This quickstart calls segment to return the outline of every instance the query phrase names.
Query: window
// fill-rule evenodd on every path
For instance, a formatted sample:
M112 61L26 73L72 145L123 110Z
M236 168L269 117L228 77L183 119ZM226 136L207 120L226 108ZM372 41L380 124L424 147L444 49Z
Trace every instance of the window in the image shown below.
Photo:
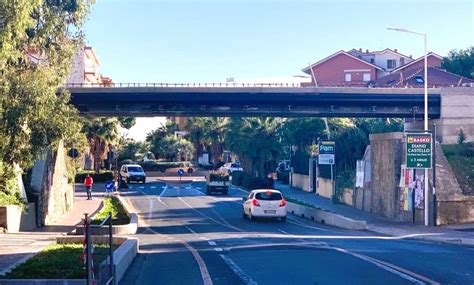
M367 81L366 82L371 80L371 76L370 73L364 73L363 76L363 81Z
M400 59L400 66L403 66L405 64L405 60L402 56Z
M421 76L415 76L415 79L416 83L421 83L419 84L424 83L424 78Z
M350 73L346 73L345 76L345 80L346 82L350 82L351 80L351 74Z
M388 60L387 61L387 69L394 69L396 66L396 60L390 59Z
M371 58L370 61L370 63L374 64L374 58Z
M272 201L277 200L282 200L282 196L280 193L272 192L268 191L270 192L262 192L256 193L255 198L258 200L268 200Z

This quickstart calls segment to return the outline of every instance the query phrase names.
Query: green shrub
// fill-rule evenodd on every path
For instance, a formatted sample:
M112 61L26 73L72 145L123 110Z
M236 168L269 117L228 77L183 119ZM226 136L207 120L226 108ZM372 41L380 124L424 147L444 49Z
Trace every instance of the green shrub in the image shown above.
M242 184L243 187L250 190L264 188L272 188L273 186L272 184L273 180L260 178L258 177L254 177L250 174L244 172Z
M104 182L113 180L113 172L111 171L101 171L98 173L93 172L95 171L80 171L80 172L76 174L75 181L77 183L83 183L85 178L89 173L93 179L94 183L100 182Z
M119 162L120 165L127 164L134 164L134 161L130 159L126 159Z
M232 179L232 184L236 186L242 186L243 184L243 180L245 173L242 171L235 171L231 173Z
M211 172L210 171L209 176L210 181L229 181L229 175L227 173L219 172Z
M130 222L130 218L128 217L127 213L124 208L120 201L117 197L108 197L104 199L104 206L93 218L91 222L94 224L100 224L110 213L112 216L112 224L117 225L127 224Z
M214 169L214 165L212 164L205 165L199 164L199 167L205 170L210 170Z
M288 171L282 171L277 173L277 180L285 184L289 184L289 178L290 172Z

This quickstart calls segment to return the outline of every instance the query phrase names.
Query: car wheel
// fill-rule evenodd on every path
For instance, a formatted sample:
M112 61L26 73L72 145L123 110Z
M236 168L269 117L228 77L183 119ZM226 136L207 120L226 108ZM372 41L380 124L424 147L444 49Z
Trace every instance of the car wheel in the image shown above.
M285 217L281 217L280 220L282 223L286 222L286 215Z
M250 210L248 216L249 221L253 221L254 219Z
M245 210L243 210L242 217L243 219L247 219L247 214L246 216Z
M126 180L127 185L128 184L130 183L130 179L128 177Z

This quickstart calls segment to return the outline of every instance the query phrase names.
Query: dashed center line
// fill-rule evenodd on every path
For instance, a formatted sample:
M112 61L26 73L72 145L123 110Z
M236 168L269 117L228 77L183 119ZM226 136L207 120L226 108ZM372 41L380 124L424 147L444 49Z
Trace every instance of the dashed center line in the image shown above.
M214 246L218 245L215 243L217 242L212 241L208 241L209 245Z

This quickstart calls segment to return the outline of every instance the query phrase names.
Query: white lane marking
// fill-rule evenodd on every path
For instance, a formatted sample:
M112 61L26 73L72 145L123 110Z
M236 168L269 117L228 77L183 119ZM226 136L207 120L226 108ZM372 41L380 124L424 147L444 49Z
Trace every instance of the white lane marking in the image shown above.
M199 238L206 241L209 241L209 239L205 237L200 236Z
M407 280L415 284L439 284L439 283L426 277L422 276L418 274L397 266L377 259L367 256L346 250L341 248L333 247L328 247L335 250L352 256L373 264L383 269L401 277L402 278Z
M253 280L229 257L221 254L220 256L224 261L244 283L244 284L249 285L257 285L257 283Z
M197 236L198 234L193 230L189 227L187 226L185 226L185 228L195 235Z
M199 267L201 275L204 285L213 285L213 282L206 265L204 261L197 251L190 245L186 242L177 240L178 242L182 244L191 252ZM161 234L157 232L150 227L151 225L146 223L143 223L147 226L147 230L163 237L166 237L166 235ZM132 204L132 210L133 208L135 213L137 210ZM141 216L138 216L138 219L141 220ZM147 196L145 197L150 200L152 200Z
M233 227L232 226L232 225L223 218L214 208L211 208L211 209L221 221L229 226Z
M214 248L214 250L218 252L222 252L224 250L221 248Z
M216 246L217 245L216 242L212 241L208 241L208 244L212 246Z
M156 189L156 186L152 186L149 188L153 189Z
M148 216L148 220L149 222L152 218L152 216L153 210L152 212L153 206L153 202L150 198L149 200L149 207Z
M139 186L139 189L144 189L146 187L142 186Z
M222 226L230 228L240 232L244 231L243 230L236 227L230 225L230 226L219 221L205 214L198 210L193 207L183 199L181 197L177 197L179 200L189 208L191 209L200 215Z
M279 229L278 230L278 231L284 234L289 234L289 233L283 230Z
M339 232L322 228L314 226L307 225L293 218L288 218L290 221L287 222L289 223L303 227L309 228L311 229L315 229L323 231L332 232L341 233Z

